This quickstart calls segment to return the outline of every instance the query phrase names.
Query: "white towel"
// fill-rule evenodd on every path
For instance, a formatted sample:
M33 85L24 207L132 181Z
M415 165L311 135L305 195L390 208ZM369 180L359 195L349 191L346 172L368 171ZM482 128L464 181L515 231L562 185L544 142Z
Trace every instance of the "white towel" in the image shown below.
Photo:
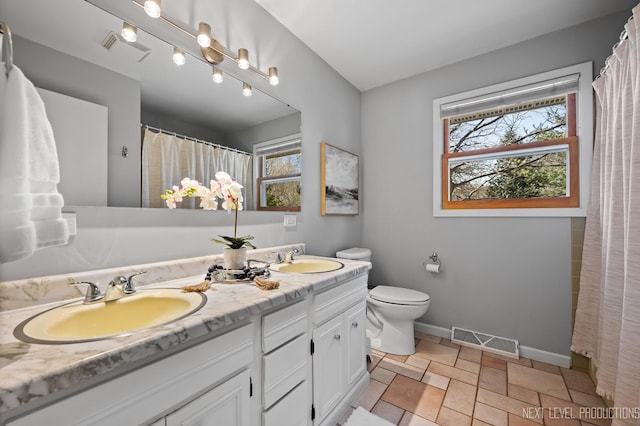
M44 105L35 88L18 67L14 65L7 79L3 71L0 80L0 264L21 259L29 256L40 248L66 244L69 238L67 226L61 215L63 196L57 192L57 184L60 179L57 151L52 129L47 117Z

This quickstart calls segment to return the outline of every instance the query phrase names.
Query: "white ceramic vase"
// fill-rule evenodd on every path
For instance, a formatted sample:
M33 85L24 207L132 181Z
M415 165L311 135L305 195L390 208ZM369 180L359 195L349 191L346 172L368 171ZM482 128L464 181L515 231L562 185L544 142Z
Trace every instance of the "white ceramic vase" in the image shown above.
M226 248L224 250L224 265L225 269L240 270L244 268L246 263L247 251L247 247L243 247L238 249Z

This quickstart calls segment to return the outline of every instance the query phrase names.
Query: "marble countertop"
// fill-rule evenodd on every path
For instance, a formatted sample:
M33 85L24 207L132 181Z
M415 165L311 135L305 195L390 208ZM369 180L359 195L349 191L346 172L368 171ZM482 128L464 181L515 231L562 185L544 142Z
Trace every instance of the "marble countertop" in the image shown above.
M334 272L310 274L291 274L273 271L270 279L280 281L280 288L263 292L251 283L223 284L213 283L212 289L205 293L208 299L206 305L194 314L172 323L137 332L131 335L84 343L47 345L25 343L13 337L13 329L22 321L44 310L69 302L69 300L0 312L0 420L12 411L55 393L77 387L86 381L101 375L108 377L117 370L144 359L209 334L213 336L260 313L332 286L337 283L367 272L371 268L371 263L339 259L346 267ZM176 288L201 282L204 275L169 280L152 284L159 287Z

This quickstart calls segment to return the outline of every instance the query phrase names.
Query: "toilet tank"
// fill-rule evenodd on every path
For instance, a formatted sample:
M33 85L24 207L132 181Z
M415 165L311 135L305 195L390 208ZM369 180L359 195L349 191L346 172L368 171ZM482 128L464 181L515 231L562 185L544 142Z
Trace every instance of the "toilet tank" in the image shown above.
M366 248L362 248L354 247L356 248L351 248L339 251L336 253L336 257L340 258L363 261L371 261L371 250Z

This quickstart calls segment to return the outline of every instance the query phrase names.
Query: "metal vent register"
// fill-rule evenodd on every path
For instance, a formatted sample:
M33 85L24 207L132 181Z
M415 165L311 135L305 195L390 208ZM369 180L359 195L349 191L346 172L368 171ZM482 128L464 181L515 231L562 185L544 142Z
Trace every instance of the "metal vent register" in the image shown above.
M501 337L491 335L461 328L452 327L451 341L462 345L478 348L485 351L504 355L509 357L519 359L519 343L517 340Z

